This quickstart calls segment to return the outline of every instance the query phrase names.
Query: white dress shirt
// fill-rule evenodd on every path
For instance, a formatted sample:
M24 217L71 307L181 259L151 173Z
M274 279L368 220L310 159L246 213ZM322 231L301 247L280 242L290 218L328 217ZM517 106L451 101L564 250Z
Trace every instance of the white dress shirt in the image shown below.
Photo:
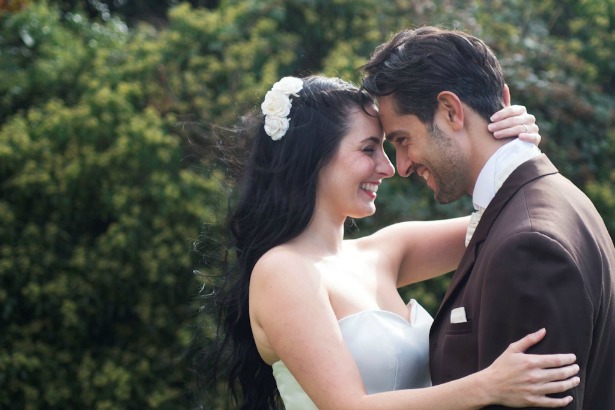
M499 148L489 159L484 166L478 176L473 192L473 203L474 207L477 211L472 214L466 237L466 247L469 242L483 213L497 192L504 182L517 167L523 163L541 154L541 152L535 144L516 139Z

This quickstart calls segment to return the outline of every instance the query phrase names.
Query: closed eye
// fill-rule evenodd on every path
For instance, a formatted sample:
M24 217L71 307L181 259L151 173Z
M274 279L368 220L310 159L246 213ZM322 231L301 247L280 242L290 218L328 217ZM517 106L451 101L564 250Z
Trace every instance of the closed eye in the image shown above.
M408 140L408 138L404 136L399 136L401 137L397 137L393 140L393 144L402 146L406 144Z
M383 142L382 138L378 138L374 136L371 136L360 142L367 144L362 148L362 152L366 153L370 155L377 151L378 147L380 147L383 143Z
M385 137L387 140L395 145L403 145L407 144L408 136L405 132L401 131L395 131Z

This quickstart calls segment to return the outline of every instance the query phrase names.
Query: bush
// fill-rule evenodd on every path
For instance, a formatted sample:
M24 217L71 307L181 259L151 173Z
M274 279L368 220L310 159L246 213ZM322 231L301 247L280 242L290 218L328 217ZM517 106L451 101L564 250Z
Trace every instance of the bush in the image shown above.
M204 174L195 168L195 160L184 160L190 145L176 133L177 119L170 113L161 113L149 100L138 81L121 72L127 67L109 70L106 64L113 57L130 67L133 55L118 56L131 38L112 24L97 27L72 15L63 16L41 3L7 18L2 27L3 50L11 50L10 59L3 59L2 86L14 90L3 98L4 120L0 129L0 296L2 337L0 347L1 408L89 408L94 409L175 408L188 402L185 353L192 339L192 299L197 290L191 270L198 264L198 255L190 251L205 222L212 236L222 235L218 229L223 197L221 173ZM34 39L32 45L13 35L27 30Z

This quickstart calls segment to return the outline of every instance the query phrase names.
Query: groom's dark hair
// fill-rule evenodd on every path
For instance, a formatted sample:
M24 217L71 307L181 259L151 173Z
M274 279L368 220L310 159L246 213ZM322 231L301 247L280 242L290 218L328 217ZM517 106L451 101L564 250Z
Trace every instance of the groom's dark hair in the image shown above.
M494 53L482 40L459 31L444 30L436 27L423 27L413 30L405 30L398 33L387 42L377 47L368 63L361 67L365 74L362 88L375 97L393 95L396 108L399 113L416 115L423 123L432 123L437 105L437 95L443 91L453 92L487 121L491 115L503 107L502 95L505 82L501 67Z

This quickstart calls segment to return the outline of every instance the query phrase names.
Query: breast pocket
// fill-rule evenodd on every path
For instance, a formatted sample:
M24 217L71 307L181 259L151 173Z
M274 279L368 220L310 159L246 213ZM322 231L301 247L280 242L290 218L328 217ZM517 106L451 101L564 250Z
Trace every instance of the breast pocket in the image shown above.
M449 323L445 331L446 335L451 334L451 335L471 333L473 328L472 324L473 324L472 320L468 320L468 321L460 323Z
M466 322L458 323L448 323L445 329L441 344L438 348L441 356L445 359L447 364L444 368L442 372L445 382L463 377L478 370L477 352L477 336L473 331L473 323L471 319Z

